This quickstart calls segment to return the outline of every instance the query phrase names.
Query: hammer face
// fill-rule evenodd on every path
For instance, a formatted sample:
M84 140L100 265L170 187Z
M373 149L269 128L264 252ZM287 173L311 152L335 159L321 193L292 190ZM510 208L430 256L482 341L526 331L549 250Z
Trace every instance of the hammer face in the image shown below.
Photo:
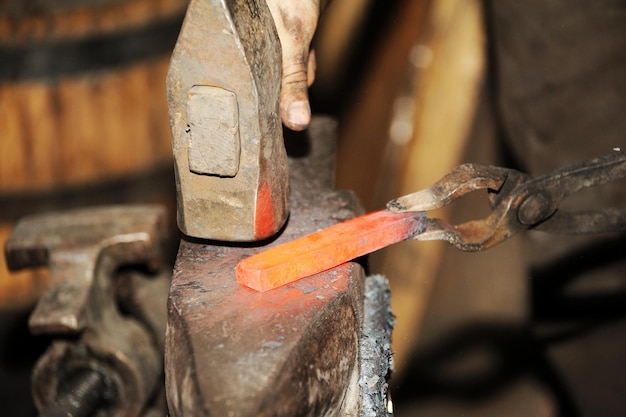
M207 239L229 241L254 241L269 237L281 228L288 216L288 170L278 109L281 71L280 45L269 10L263 1L246 1L192 0L171 61L167 82L178 197L178 223L182 232L190 236Z

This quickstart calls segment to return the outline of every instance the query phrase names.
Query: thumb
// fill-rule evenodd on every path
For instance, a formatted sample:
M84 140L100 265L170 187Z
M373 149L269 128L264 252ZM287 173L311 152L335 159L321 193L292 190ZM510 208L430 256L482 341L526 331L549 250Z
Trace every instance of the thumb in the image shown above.
M273 16L282 49L282 74L280 98L280 112L283 123L289 128L295 130L304 130L311 121L311 112L308 97L308 87L314 79L315 61L314 55L310 50L310 45L316 28L319 15L319 5L314 2L288 2L273 0L268 0L267 3Z
M280 96L280 113L284 124L291 129L296 130L302 130L306 128L310 122L311 118L311 112L308 97L308 88L312 83L314 79L315 67L315 56L312 50L305 53L305 60L300 57L290 59L288 58L283 60L283 71Z

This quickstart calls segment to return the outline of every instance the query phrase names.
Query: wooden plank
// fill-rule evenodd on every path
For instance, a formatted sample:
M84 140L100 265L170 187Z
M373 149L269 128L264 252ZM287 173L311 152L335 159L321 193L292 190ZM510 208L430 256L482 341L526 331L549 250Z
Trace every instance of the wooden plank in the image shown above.
M461 154L472 123L484 74L485 62L484 41L480 1L457 2L452 0L426 2L406 1L394 32L390 34L384 50L379 53L378 66L369 75L362 96L356 101L362 103L348 117L341 136L338 170L340 186L355 189L370 210L380 207L389 199L427 187L460 162ZM392 306L397 322L393 340L397 369L401 373L411 350L419 338L419 331L434 280L440 266L443 246L442 242L407 242L376 253L371 258L372 270L390 277L392 291Z

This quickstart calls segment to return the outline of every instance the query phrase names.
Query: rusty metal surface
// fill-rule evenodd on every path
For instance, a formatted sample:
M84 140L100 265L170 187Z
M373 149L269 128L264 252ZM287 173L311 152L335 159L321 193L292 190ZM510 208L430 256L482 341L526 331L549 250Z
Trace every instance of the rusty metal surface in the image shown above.
M168 98L178 196L178 224L183 233L192 237L230 241L256 241L271 236L281 228L288 215L288 169L278 109L281 69L280 45L269 10L263 0L192 0L171 61L167 80Z
M306 157L290 158L291 180L293 185L291 215L287 226L274 241L247 247L186 240L181 242L169 298L166 344L166 383L169 409L172 417L219 416L281 416L358 415L360 409L359 360L359 343L363 318L363 270L358 264L350 263L265 293L259 293L236 284L235 266L241 259L262 249L330 225L360 213L362 209L352 193L332 189L334 124L327 119L313 119L308 140L296 139L303 148L309 147Z
M138 417L161 387L163 343L166 316L166 297L171 274L159 269L166 232L165 210L158 206L109 206L30 216L21 220L12 232L5 246L9 267L15 269L33 266L48 266L50 270L50 285L38 303L29 320L30 332L54 336L53 343L39 360L33 372L33 398L42 416L68 415L87 416L98 410L98 415L116 417ZM147 269L133 269L128 266L146 265Z

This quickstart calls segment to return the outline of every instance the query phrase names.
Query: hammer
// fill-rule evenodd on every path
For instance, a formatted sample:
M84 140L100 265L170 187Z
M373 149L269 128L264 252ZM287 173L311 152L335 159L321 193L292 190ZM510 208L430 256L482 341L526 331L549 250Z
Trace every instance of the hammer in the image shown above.
M281 50L273 21L265 1L244 1L192 0L171 59L167 80L167 89L177 189L177 215L179 228L186 235L198 238L227 241L257 241L273 235L284 225L289 211L289 185L287 159L278 110L281 72Z

